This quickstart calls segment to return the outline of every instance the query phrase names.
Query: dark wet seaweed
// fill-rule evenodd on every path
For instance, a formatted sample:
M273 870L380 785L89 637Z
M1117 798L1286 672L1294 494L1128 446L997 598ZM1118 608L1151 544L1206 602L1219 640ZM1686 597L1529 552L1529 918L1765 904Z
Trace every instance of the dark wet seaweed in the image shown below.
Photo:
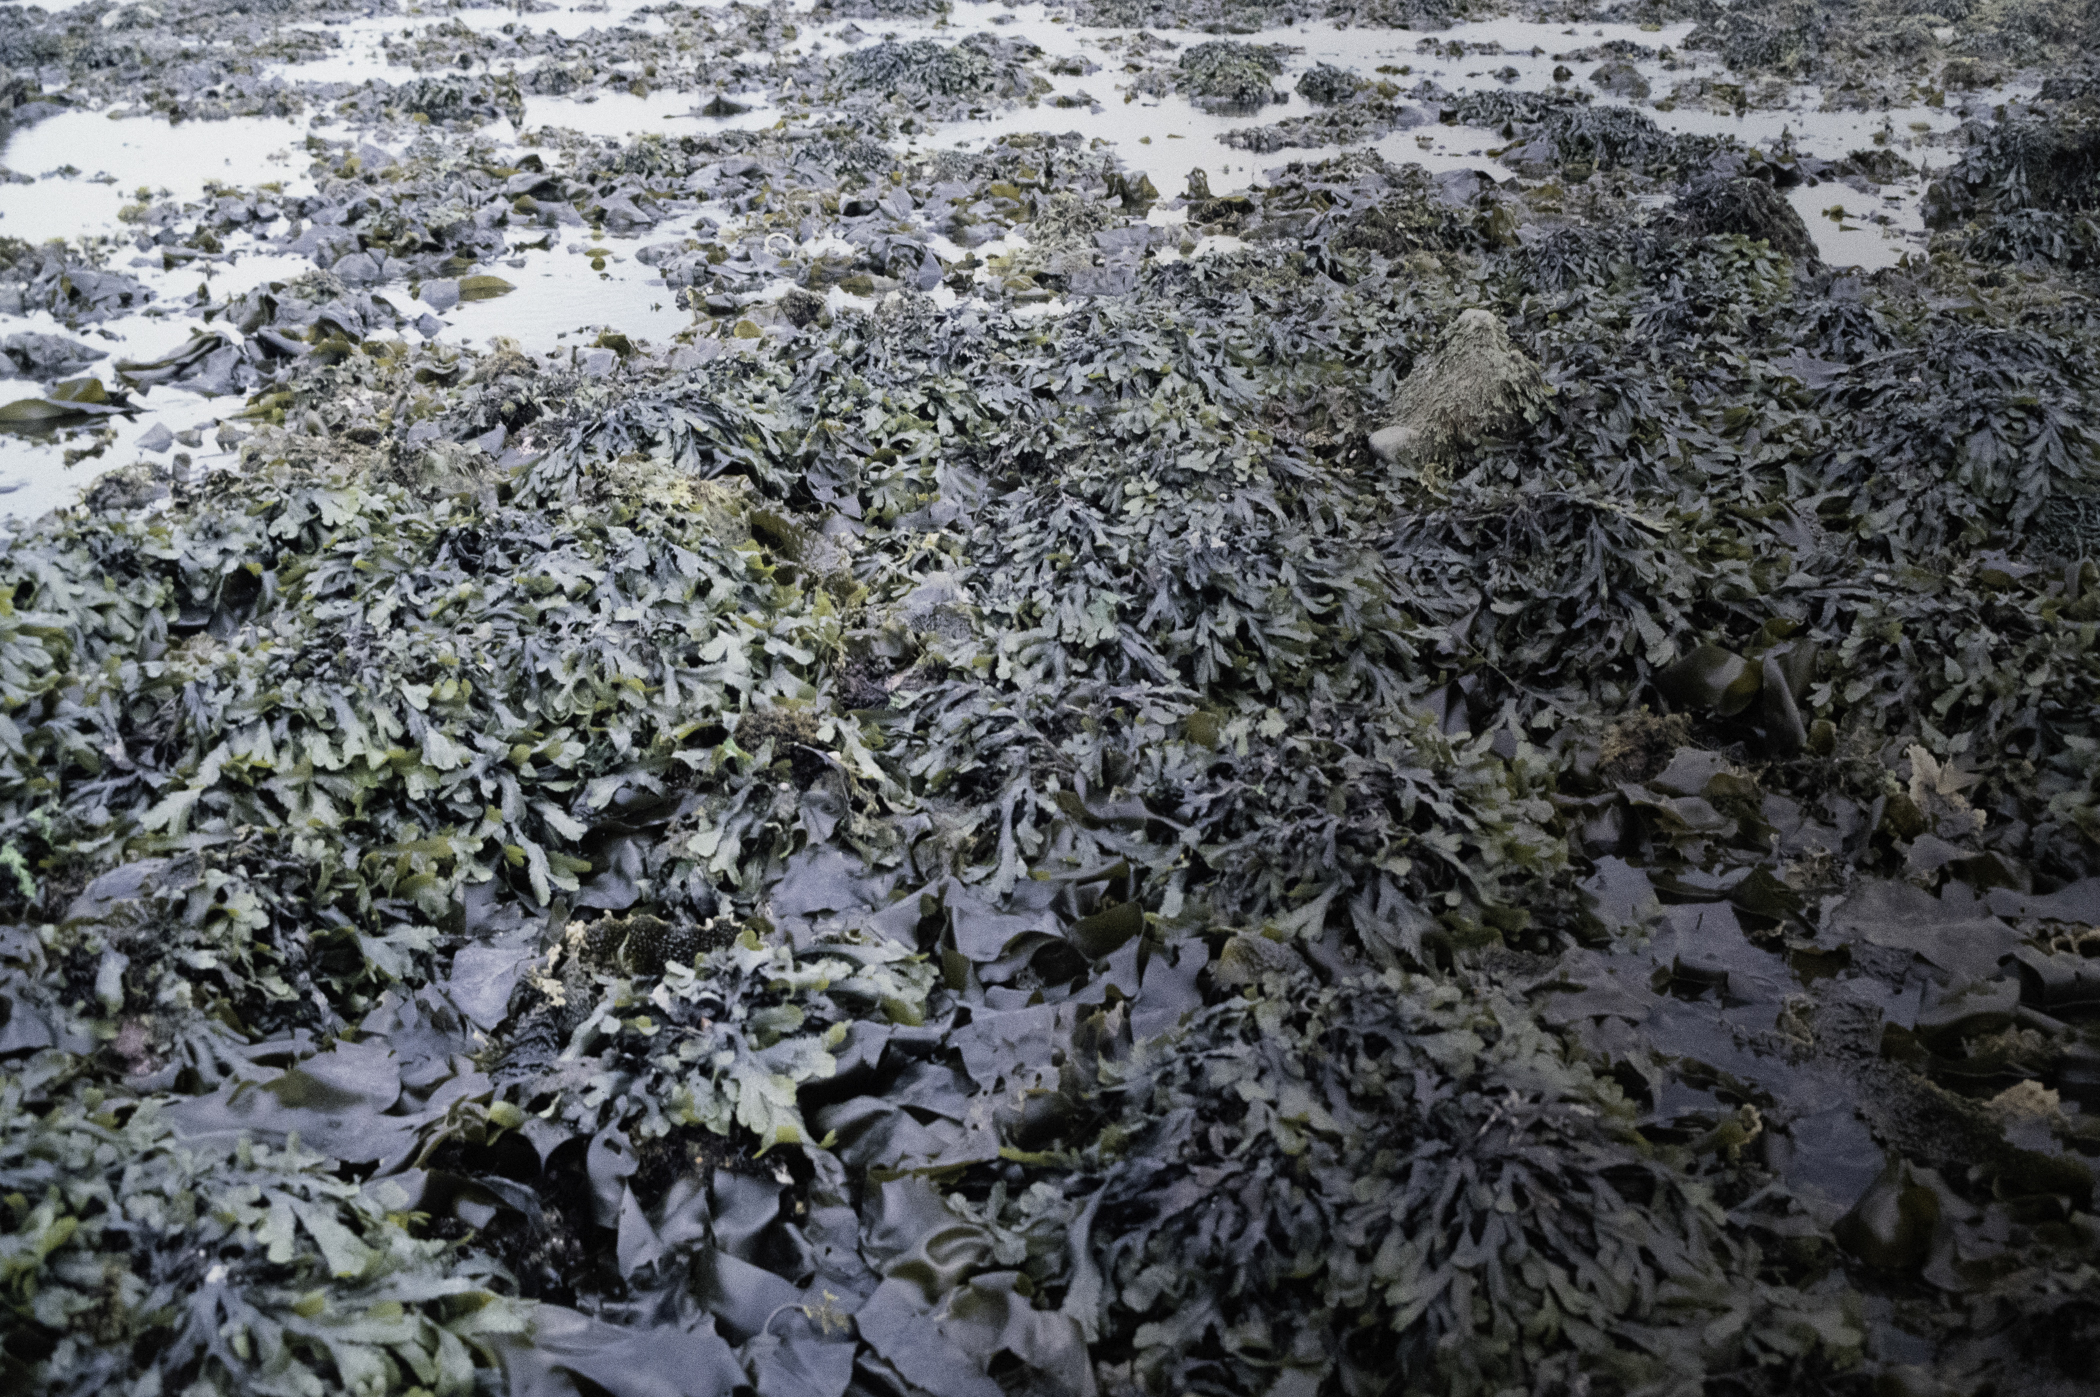
M1867 277L1822 267L1779 189L1835 171L1812 155L1672 137L1640 113L1544 94L1345 93L1314 124L1401 98L1504 130L1521 178L1429 174L1357 151L1181 205L1238 249L1182 259L1110 152L1039 134L906 162L882 142L921 116L1028 97L1027 46L982 38L868 45L804 68L815 92L861 92L828 126L621 142L550 138L513 166L464 133L501 94L437 72L340 100L376 132L406 100L429 125L413 143L315 139L315 195L236 189L135 211L139 235L177 265L282 214L314 273L197 306L198 338L163 360L114 366L141 395L187 383L249 394L240 473L199 484L148 463L0 543L0 1368L24 1390L866 1394L2088 1390L2100 1077L2100 762L2093 266L2022 231L2091 221L2075 83L1979 125L1938 185L1935 254ZM572 354L410 342L397 297L490 295L510 238L647 236L637 254L694 313L684 343L650 346L612 326ZM1521 404L1456 403L1435 451L1374 453L1372 436L1438 392L1479 324ZM83 250L10 249L21 294L87 324L125 293ZM1177 70L1229 100L1271 83L1263 49L1183 49ZM130 29L7 22L62 60ZM942 258L1020 228L1031 246L991 270ZM742 8L713 55L786 21Z

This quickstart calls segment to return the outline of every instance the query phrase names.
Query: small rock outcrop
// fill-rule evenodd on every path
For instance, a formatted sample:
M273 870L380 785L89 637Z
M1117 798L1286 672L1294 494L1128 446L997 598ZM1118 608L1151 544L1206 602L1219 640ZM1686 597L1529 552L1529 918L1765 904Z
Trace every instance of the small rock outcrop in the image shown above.
M1430 357L1418 363L1398 391L1391 423L1368 438L1372 453L1387 466L1433 469L1445 464L1474 442L1508 433L1533 417L1549 391L1537 365L1512 345L1502 321L1483 309L1462 311Z

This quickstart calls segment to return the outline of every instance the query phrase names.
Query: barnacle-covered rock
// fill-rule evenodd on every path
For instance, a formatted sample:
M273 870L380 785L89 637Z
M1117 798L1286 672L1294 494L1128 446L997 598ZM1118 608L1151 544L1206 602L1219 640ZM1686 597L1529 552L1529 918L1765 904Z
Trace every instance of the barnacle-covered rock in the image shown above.
M1538 413L1548 391L1537 365L1511 344L1503 323L1489 312L1476 308L1462 311L1428 360L1418 363L1400 388L1389 425L1370 435L1372 452L1386 465L1426 473L1482 440L1514 431Z

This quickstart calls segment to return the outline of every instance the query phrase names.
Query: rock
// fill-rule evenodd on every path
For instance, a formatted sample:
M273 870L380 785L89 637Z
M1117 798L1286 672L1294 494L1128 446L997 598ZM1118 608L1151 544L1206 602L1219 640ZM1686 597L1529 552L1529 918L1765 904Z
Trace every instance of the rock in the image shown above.
M1613 59L1600 64L1590 75L1589 81L1601 90L1617 96L1633 100L1645 99L1650 95L1651 87L1632 62L1622 59Z
M1366 84L1355 73L1326 62L1319 62L1303 74L1294 87L1294 91L1316 105L1332 106L1352 96Z
M1676 212L1685 232L1691 235L1735 234L1766 242L1775 252L1806 265L1818 262L1817 245L1800 215L1772 185L1750 176L1697 180L1678 198Z
M347 286L369 286L377 283L380 278L380 264L369 254L361 251L348 254L338 259L331 269Z
M424 282L421 289L421 298L432 310L441 314L460 302L460 287L458 281L449 278Z
M586 377L599 378L609 377L617 366L618 356L614 350L602 348L591 348L583 351L579 359L580 370Z
M1373 454L1385 465L1433 469L1477 441L1511 431L1533 415L1548 392L1537 365L1511 345L1501 320L1477 307L1461 313L1431 356L1419 362L1398 390L1392 423L1369 437Z
M164 423L156 423L139 437L136 443L138 449L156 454L166 452L174 442L174 435Z
M824 298L804 288L792 286L781 299L780 308L785 318L799 329L805 329L820 322L826 313L827 306Z
M1914 1272L1924 1266L1941 1213L1939 1196L1928 1184L1918 1179L1905 1161L1894 1161L1832 1230L1840 1247L1873 1270L1898 1274Z
M471 302L492 299L508 294L515 289L514 284L500 277L490 274L479 274L463 278L457 284L459 300Z

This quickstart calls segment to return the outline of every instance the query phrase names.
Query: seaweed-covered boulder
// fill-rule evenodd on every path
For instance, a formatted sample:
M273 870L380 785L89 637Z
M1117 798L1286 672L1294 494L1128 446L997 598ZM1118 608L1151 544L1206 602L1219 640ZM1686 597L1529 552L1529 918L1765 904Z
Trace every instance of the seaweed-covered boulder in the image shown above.
M2053 263L2071 270L2100 262L2100 122L2090 110L2091 98L2075 78L2050 82L2040 114L1969 129L1970 143L1960 161L1929 184L1919 210L1927 227L1942 235L1936 241L1980 262ZM2050 92L2066 94L2063 104L2045 100Z
M1537 365L1512 345L1502 322L1486 310L1475 308L1462 311L1431 357L1417 365L1399 390L1391 423L1368 438L1374 456L1389 466L1433 467L1481 439L1507 433L1535 414L1547 390Z
M1270 79L1282 71L1282 51L1277 47L1216 40L1192 46L1182 54L1178 63L1180 88L1198 105L1220 112L1249 112L1269 103L1287 100L1287 95L1272 88Z
M811 12L828 18L892 20L903 19L934 19L942 17L951 8L944 0L818 0Z
M1621 97L1638 100L1650 96L1651 87L1632 62L1622 58L1613 58L1599 65L1590 75L1590 82L1601 90Z
M1347 100L1366 84L1356 74L1332 64L1321 62L1302 75L1294 87L1295 92L1316 105L1331 106Z
M1811 64L1813 51L1812 31L1822 27L1814 7L1797 0L1782 0L1775 4L1751 4L1719 11L1685 38L1683 48L1716 53L1735 72L1764 71L1778 73L1794 73Z
M988 34L976 34L950 47L929 39L900 42L889 40L847 53L838 60L838 72L845 87L886 92L914 91L928 95L962 99L982 99L996 96L1020 98L1048 89L1046 82L1030 74L1025 66L1031 47L1016 43L1004 43Z
M1706 179L1694 182L1678 199L1676 213L1688 235L1735 234L1767 242L1772 250L1798 262L1813 263L1819 258L1816 243L1798 212L1770 184L1752 177Z
M1697 140L1664 131L1648 114L1624 106L1584 104L1588 94L1560 95L1496 92L1469 95L1443 111L1464 124L1519 128L1524 140L1503 155L1503 163L1528 178L1546 178L1562 172L1580 181L1596 170L1633 169L1653 175L1682 165L1697 152Z
M1959 162L1929 186L1920 209L1928 227L1938 230L1991 213L2030 208L2059 212L2088 212L2100 207L2100 121L2076 112L2051 112L2047 118L2010 121L1986 128L1977 134Z

